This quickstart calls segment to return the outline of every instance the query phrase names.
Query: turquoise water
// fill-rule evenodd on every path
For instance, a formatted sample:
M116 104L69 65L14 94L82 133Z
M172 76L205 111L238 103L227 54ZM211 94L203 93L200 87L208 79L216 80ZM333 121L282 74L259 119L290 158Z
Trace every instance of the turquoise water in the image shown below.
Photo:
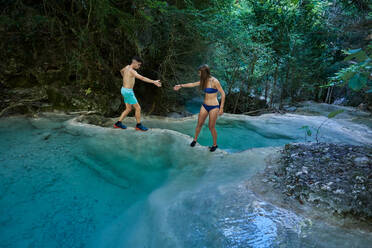
M284 128L285 119L237 119L231 116L220 119L218 128L221 136L221 144L227 152L210 153L204 146L188 147L190 137L186 135L193 131L194 119L180 120L147 118L148 126L157 125L157 129L151 129L148 133L136 132L132 129L126 131L81 124L73 121L69 116L53 115L39 118L14 117L0 120L0 247L367 247L372 240L371 234L327 225L319 220L312 221L292 212L267 203L257 197L246 185L246 181L265 166L265 157L276 152L275 148L252 149L240 153L250 133L256 133L251 140L260 139L262 141L249 142L249 147L277 145L301 138L301 132L283 136L291 127ZM356 142L350 135L341 136L335 129L337 136L332 139ZM327 140L332 138L333 132L327 132ZM206 135L200 143L209 142ZM237 134L242 134L242 138L233 137ZM289 123L296 123L297 119Z
M200 109L201 106L203 102L203 98L201 97L196 97L186 101L185 106L186 110L191 113L194 114L195 114L199 113Z

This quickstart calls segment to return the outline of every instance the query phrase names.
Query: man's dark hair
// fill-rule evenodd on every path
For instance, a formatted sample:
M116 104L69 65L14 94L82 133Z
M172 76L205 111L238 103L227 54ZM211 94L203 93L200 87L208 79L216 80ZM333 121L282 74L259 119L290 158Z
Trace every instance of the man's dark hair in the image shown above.
M135 61L139 62L143 64L143 60L139 57L138 56L134 56L132 59L133 60L137 60Z

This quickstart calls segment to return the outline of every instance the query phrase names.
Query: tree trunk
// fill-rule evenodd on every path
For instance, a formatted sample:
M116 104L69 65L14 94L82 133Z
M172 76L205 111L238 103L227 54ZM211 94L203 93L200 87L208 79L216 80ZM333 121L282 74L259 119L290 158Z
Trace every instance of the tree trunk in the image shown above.
M247 81L248 82L247 89L247 93L250 94L250 90L252 83L252 79L254 72L255 66L257 61L257 57L254 53L253 58L251 64L251 66L249 74L250 76Z
M273 108L274 100L274 93L276 86L277 77L278 71L278 67L277 65L275 69L274 76L273 85L271 93L270 104L271 108Z
M290 93L291 101L292 105L295 101L295 97L296 93L295 84L294 84L296 72L296 67L291 67L291 71L290 69L291 75L291 88L290 86L291 90Z
M323 87L319 87L319 89L316 95L316 97L315 101L317 101L317 102L321 100L322 98L323 90L325 89Z
M241 93L241 89L240 89L237 97L234 105L233 112L235 115L236 111L236 110L238 103Z
M328 103L328 101L330 94L331 87L328 87L327 92L326 98L324 102L327 103Z
M268 90L268 75L266 75L265 84L265 91L264 95L265 101L267 104Z
M285 96L284 94L285 90L286 85L287 87L289 75L290 69L290 61L288 61L287 66L287 68L285 78L281 84L280 102L279 109L283 109L282 108L283 103L282 102Z
M332 95L334 87L335 86L332 86L330 91L329 100L328 98L329 102L327 103L331 104Z
M247 82L248 88L247 86L248 90L247 88L248 95L249 93L251 78L253 75L254 69L255 69L255 65L257 60L257 57L254 53L251 66L250 75L251 77L249 78L248 79L248 84ZM236 109L238 105L239 100L241 95L242 89L243 91L244 81L242 81L241 87L238 94L237 98L235 102L233 111L234 115L236 113Z
M232 76L230 85L228 89L227 95L231 93L232 88L235 83L236 75L239 68L238 66L236 69L235 68Z
M333 86L329 87L328 88L327 95L325 101L325 103L329 103L330 104L331 103L331 99L333 90Z

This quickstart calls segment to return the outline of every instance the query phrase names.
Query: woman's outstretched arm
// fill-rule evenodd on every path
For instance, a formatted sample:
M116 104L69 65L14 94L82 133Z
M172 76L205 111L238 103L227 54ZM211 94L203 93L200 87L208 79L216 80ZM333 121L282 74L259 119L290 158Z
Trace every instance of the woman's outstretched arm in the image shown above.
M200 85L200 81L197 82L184 84L175 85L174 87L174 91L175 89L176 91L180 89L181 88L188 88L195 87Z

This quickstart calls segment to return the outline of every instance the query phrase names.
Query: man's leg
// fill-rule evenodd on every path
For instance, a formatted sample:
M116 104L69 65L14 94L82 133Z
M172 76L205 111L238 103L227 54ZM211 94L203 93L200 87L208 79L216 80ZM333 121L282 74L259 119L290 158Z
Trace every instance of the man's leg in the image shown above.
M141 108L139 104L137 103L135 104L133 104L133 106L135 109L135 116L137 124L140 124L141 122Z
M125 102L126 108L122 113L118 121L120 122L131 112L132 108L130 104L126 103Z
M136 126L136 130L145 131L149 130L148 129L148 128L141 124L141 108L139 104L137 103L135 104L133 104L133 106L135 109L135 117L137 122Z

